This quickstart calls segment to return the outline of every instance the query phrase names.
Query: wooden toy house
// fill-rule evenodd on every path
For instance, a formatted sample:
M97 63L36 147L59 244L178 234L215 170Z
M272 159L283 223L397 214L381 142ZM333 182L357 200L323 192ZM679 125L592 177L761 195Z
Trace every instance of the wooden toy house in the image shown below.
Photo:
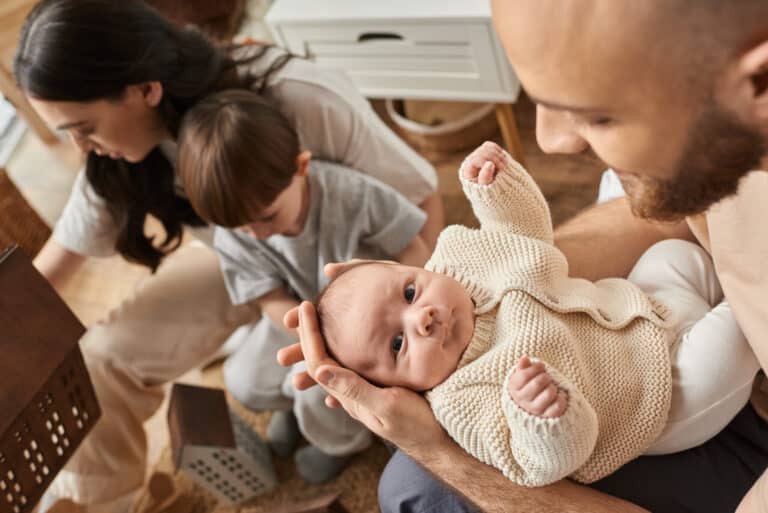
M23 513L31 511L49 484L99 417L100 410L77 343L85 330L80 322L22 252L16 249L9 249L0 254L0 396L0 513Z
M247 424L228 408L223 390L179 384L174 384L169 405L168 420L173 458L176 469L184 472L196 482L222 500L234 504L245 502L274 488L277 482L268 447Z

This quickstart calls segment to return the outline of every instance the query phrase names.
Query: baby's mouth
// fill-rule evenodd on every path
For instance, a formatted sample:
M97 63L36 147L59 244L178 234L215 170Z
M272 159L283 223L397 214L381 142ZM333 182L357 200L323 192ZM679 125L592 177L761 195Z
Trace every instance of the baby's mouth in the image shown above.
M452 339L453 332L455 325L455 320L453 316L453 310L451 309L446 317L440 325L444 331L444 335L442 341L441 348L444 349L447 344L449 344Z

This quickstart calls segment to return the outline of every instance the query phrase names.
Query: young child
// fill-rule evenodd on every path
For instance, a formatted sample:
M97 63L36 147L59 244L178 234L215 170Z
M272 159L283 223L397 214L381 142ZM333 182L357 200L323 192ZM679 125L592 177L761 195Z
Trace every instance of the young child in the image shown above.
M355 261L336 269L335 279L317 301L318 318L331 356L373 382L424 391L439 422L454 440L476 458L501 470L510 479L524 486L542 486L568 476L585 483L600 479L638 455L674 452L698 445L718 433L745 404L759 366L723 299L711 261L702 248L683 241L664 241L647 250L627 279L605 279L594 283L569 277L566 259L553 243L553 231L546 201L527 172L497 146L487 142L466 159L460 171L463 188L482 226L478 230L455 225L444 230L425 270L394 263Z
M282 315L302 300L314 298L328 283L322 271L325 263L372 255L421 266L430 254L419 233L425 221L425 214L393 189L358 172L331 163L312 160L309 152L301 151L295 130L279 111L257 95L246 91L225 91L201 101L187 113L180 127L178 169L190 202L203 219L217 225L214 240L228 292L236 305L257 300L263 316L242 348L224 363L224 380L231 394L252 410L277 409L268 427L268 438L276 453L286 456L292 453L302 433L311 444L297 451L295 457L299 473L310 482L325 482L339 473L351 455L366 448L372 439L365 428L342 412L328 411L321 391L294 392L289 372L275 361L278 349L295 342L296 336L282 328Z

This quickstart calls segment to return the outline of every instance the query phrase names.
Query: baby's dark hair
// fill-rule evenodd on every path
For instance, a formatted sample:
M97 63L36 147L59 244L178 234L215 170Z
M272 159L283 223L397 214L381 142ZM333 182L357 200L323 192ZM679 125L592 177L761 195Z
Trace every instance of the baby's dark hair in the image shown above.
M179 130L178 143L178 172L189 200L200 217L208 222L227 227L237 227L253 222L289 185L297 169L297 160L300 150L297 133L287 118L265 98L249 90L228 90L213 94L201 100L185 114Z

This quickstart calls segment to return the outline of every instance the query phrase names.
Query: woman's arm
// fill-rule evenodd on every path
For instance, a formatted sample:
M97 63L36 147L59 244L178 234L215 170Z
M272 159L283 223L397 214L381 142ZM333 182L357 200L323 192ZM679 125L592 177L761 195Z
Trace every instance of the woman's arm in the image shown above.
M440 193L436 192L423 201L419 206L428 216L420 232L420 236L430 253L434 250L439 235L445 224L443 207Z
M65 283L71 278L87 257L72 251L62 246L52 238L49 238L34 260L34 264L37 269L59 293Z

